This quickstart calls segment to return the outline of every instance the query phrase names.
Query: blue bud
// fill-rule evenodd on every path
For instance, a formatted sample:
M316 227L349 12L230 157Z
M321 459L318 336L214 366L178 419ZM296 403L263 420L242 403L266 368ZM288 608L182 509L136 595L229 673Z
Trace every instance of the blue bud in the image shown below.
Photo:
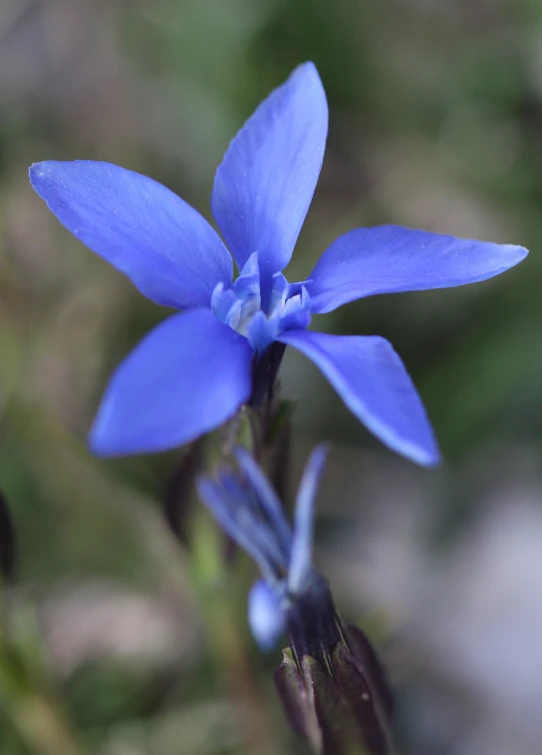
M248 616L251 632L256 642L262 651L267 652L273 649L284 630L284 616L281 606L280 596L263 580L256 580L250 591L248 601Z

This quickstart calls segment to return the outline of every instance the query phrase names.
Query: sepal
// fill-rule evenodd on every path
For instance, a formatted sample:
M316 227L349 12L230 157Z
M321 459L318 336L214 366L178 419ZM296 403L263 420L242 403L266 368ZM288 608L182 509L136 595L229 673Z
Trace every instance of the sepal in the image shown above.
M367 639L357 628L342 625L343 637L330 652L317 658L310 655L299 656L290 650L284 650L282 663L275 673L275 684L289 722L294 731L309 744L312 750L320 755L393 755L390 731L391 697L382 668Z

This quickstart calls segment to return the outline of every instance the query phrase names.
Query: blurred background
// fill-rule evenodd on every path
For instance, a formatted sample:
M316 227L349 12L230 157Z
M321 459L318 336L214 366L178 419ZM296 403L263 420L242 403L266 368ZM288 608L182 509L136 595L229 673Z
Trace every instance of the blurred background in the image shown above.
M239 584L217 579L204 557L194 578L194 559L165 523L164 508L180 453L104 462L90 457L84 441L108 374L145 332L169 313L141 297L124 278L67 233L28 186L27 166L36 160L88 158L114 162L162 181L210 219L209 200L215 169L235 132L261 99L305 59L316 61L330 103L330 130L323 172L287 277L302 281L327 245L350 227L389 223L527 246L532 254L521 266L488 282L453 290L376 297L346 306L313 325L341 334L381 334L393 343L413 377L433 422L446 462L438 471L419 470L380 446L353 418L311 363L288 353L282 369L284 395L302 398L294 417L294 483L301 463L314 442L328 438L334 445L319 501L318 563L330 579L340 612L366 630L383 655L397 696L396 740L403 755L540 755L542 737L542 345L542 0L177 0L0 0L0 485L10 502L17 538L17 577L5 595L13 636L30 670L18 677L0 668L0 753L10 755L38 752L73 755L70 742L47 749L50 721L28 703L32 677L85 752L103 755L153 755L306 752L290 735L274 692L272 671L280 662L280 651L261 657L247 633L244 595L253 573L247 561Z

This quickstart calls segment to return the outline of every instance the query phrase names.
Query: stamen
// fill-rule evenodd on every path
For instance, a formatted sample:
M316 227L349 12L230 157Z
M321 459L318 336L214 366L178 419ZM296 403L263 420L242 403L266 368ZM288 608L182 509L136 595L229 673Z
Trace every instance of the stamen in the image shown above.
M221 281L214 289L211 304L212 311L223 322L248 339L255 353L261 354L268 349L280 332L294 328L305 328L309 325L311 317L311 299L303 282L290 285L282 273L276 273L273 277L268 308L262 308L262 301L260 289L259 265L256 252L246 262L232 287L226 289Z

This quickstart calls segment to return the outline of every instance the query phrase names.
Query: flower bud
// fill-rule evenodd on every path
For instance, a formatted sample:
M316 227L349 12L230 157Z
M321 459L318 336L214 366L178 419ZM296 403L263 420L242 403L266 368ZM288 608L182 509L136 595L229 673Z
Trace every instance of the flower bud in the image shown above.
M307 741L314 752L323 755L389 755L392 751L390 728L392 700L382 668L369 642L357 627L344 625L334 608L329 590L323 580L310 603L297 604L295 615L288 616L288 632L291 650L284 650L282 663L275 675L276 686L290 724L296 733Z
M276 685L291 726L318 755L389 755L392 751L389 727L392 709L391 697L382 668L368 641L360 631L343 623L335 609L328 582L313 567L312 550L315 497L328 449L321 444L311 453L300 483L295 507L293 529L288 523L279 497L260 467L245 449L239 448L234 452L242 475L228 469L218 470L215 480L204 476L198 482L199 495L222 527L254 560L263 578L256 582L249 596L249 620L253 635L262 649L269 650L282 632L286 634L291 649L283 651L283 661L275 676Z

